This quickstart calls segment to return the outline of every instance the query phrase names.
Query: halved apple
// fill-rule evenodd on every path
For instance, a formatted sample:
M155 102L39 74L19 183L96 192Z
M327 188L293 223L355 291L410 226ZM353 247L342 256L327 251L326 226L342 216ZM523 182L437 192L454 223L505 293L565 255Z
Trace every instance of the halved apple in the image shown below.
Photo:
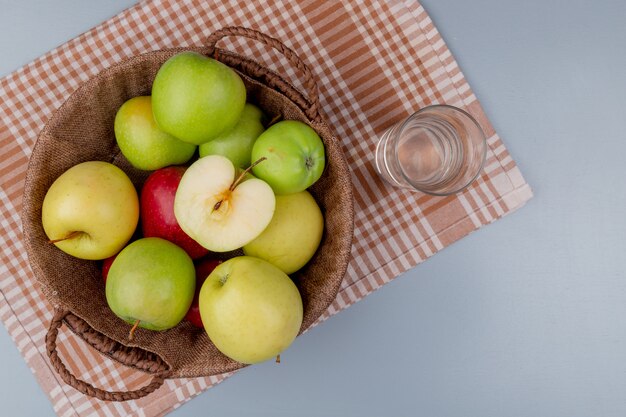
M213 252L226 252L240 248L260 235L271 221L275 208L275 196L270 186L262 180L255 178L246 179L246 170L236 177L237 171L230 160L220 155L210 155L199 159L190 166L182 177L176 193L174 207L175 216L182 229L202 246Z

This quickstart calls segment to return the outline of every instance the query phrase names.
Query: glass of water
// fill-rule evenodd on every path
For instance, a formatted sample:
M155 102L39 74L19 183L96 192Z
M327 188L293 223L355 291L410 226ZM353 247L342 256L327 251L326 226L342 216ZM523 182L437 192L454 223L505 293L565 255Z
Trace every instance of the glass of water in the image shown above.
M375 163L378 174L391 185L439 196L444 196L459 192L471 184L479 176L484 164L487 146L485 134L472 116L459 108L446 105L433 105L421 109L404 120L391 127L382 135L376 148Z

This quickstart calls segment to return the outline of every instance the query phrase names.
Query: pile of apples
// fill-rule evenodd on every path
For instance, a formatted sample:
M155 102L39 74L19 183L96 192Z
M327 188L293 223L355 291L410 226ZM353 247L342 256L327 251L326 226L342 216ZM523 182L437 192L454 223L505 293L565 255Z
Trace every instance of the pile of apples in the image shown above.
M249 365L275 357L293 342L302 324L303 306L298 289L288 275L302 268L314 255L322 239L324 220L318 204L306 190L321 177L325 164L324 144L309 125L292 119L266 124L266 116L256 105L246 102L246 87L236 72L218 61L193 52L181 52L162 64L152 85L152 96L133 97L119 108L113 128L120 151L135 168L152 171L139 195L128 176L117 166L103 161L87 161L69 168L50 186L42 205L42 223L49 241L71 256L91 260L102 260L107 303L115 314L131 326L130 339L137 327L158 331L172 328L185 318L205 331L219 350L232 359ZM215 253L227 252L242 249L245 256L235 256L221 263ZM142 236L130 243L140 222Z

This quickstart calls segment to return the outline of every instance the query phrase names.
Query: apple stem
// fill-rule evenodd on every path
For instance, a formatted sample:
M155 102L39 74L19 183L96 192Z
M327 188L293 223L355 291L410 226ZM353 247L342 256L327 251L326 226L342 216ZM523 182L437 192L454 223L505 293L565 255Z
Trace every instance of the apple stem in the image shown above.
M237 179L232 183L229 189L230 191L234 191L234 190L238 184L239 184L246 174L250 172L255 166L267 159L266 157L261 157L253 163L241 173Z
M241 181L247 173L248 173L257 165L261 162L267 159L266 157L261 157L242 172L237 178L231 185L229 188L229 191L232 192ZM217 202L213 207L213 211L218 211L221 206L224 200L222 199Z
M136 330L137 329L140 322L140 320L136 320L134 324L129 333L128 339L130 340L128 341L132 341L134 337L134 334Z
M275 362L279 364L281 363L281 361L280 354L278 354L276 358L276 361Z
M48 243L53 244L66 240L73 238L81 234L83 232L78 231L74 231L72 232L71 232L66 236L62 238L58 239L48 240Z
M280 114L276 114L278 115L274 116L268 124L267 127L268 128L277 122L282 118L282 115Z

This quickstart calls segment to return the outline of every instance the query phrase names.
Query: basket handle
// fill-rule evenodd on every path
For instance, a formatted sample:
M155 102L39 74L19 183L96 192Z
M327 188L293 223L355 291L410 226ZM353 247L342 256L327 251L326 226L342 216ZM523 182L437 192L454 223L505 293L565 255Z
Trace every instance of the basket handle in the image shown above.
M319 119L320 104L317 84L311 71L299 56L291 49L277 39L253 29L236 26L225 27L214 32L207 38L207 45L212 55L216 49L216 44L220 39L231 36L236 37L244 37L258 41L277 50L294 66L301 72L304 77L302 81L306 93L306 97L308 102L305 111L306 115L312 120ZM268 70L258 65L254 69L258 72L260 71L266 74ZM296 97L287 97L294 101L301 101ZM288 93L288 89L281 89L283 92Z
M115 349L124 346L96 331L83 320L66 310L57 309L53 317L45 339L47 352L53 367L63 381L83 394L105 401L125 401L139 399L153 392L161 386L170 373L169 369L164 362L153 359L141 359L135 349ZM147 385L137 390L131 391L109 391L98 388L74 376L67 368L59 356L57 350L57 338L59 330L64 321L71 327L91 345L101 352L107 352L114 359L125 365L154 374L152 381Z

